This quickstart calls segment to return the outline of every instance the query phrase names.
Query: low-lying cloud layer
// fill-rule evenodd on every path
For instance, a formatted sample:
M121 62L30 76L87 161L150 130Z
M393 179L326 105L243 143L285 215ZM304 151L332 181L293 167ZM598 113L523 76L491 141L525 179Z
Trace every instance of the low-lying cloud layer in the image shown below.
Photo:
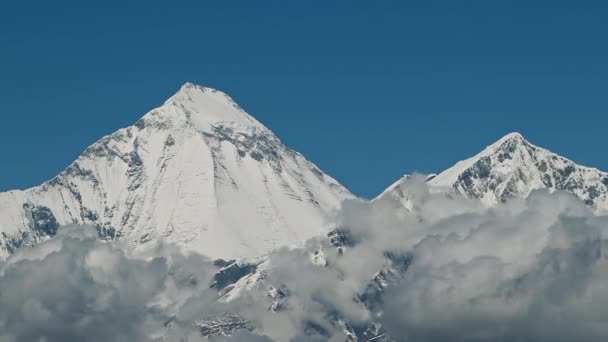
M5 262L0 269L0 341L145 341L167 334L169 323L173 322L180 335L186 336L197 331L194 322L186 314L183 320L175 313L187 311L185 300L193 298L202 303L211 303L204 309L210 312L218 295L207 287L215 269L209 261L199 255L185 256L169 246L163 246L152 252L156 257L135 257L127 255L120 246L98 241L94 229L87 227L64 227L58 236L33 248L23 248ZM200 310L197 316L205 312Z
M608 263L605 256L608 243L608 217L599 216L574 197L565 193L534 192L528 199L516 199L493 208L486 208L474 201L432 192L415 176L406 186L415 212L409 213L388 198L370 204L357 201L346 202L336 221L344 235L340 250L325 237L313 239L296 249L283 248L270 255L251 278L253 285L245 287L229 300L220 299L221 291L209 287L218 268L212 261L197 255L184 255L172 246L162 246L137 256L124 251L119 244L96 241L93 231L82 227L64 227L57 237L32 248L22 249L0 266L0 341L195 341L203 339L199 322L234 315L243 321L242 329L228 337L214 336L213 341L344 341L350 333L362 340L371 332L403 341L604 341L608 336ZM280 296L269 296L269 289L280 290Z

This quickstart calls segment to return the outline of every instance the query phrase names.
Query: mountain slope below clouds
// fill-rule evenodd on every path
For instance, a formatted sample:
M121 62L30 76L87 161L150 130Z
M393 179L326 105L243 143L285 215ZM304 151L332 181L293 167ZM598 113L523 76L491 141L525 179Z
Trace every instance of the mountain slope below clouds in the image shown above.
M279 246L297 243L322 232L329 214L339 207L342 200L354 197L351 193L305 158L287 147L267 128L242 110L230 97L219 91L187 83L161 106L149 112L133 126L122 129L95 142L71 165L52 180L28 190L0 193L0 255L6 255L23 245L30 245L54 235L58 226L69 224L90 224L96 226L101 237L108 239L124 239L133 248L144 248L160 241L169 241L212 257L235 258L257 256Z
M520 196L525 197L535 190L541 189L558 190L570 192L590 206L600 210L608 210L608 174L597 169L578 165L572 161L528 142L518 133L511 133L500 139L473 157L459 162L452 167L436 175L429 176L426 182L438 191L454 191L472 199L478 199L489 206L501 203L512 197ZM404 187L407 176L392 185L375 200L388 197L398 200L403 206L408 207L407 191Z

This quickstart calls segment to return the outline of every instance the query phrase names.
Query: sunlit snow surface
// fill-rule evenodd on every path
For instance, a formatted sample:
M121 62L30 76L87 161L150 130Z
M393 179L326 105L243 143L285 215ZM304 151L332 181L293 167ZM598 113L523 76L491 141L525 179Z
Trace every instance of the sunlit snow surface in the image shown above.
M213 257L237 258L261 255L279 246L294 244L325 231L327 217L339 207L342 200L353 197L348 191L301 155L285 146L270 130L246 113L225 94L216 90L187 83L161 106L149 112L134 125L117 131L93 144L71 165L57 177L37 187L23 191L12 191L0 194L0 223L1 241L0 255L6 256L22 245L30 245L54 235L57 225L86 223L97 226L101 237L108 239L118 238L127 240L133 249L146 248L162 239Z

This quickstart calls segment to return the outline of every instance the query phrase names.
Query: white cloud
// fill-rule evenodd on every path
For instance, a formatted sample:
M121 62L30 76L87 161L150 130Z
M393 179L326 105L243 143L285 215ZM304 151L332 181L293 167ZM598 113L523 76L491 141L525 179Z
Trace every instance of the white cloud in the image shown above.
M407 216L397 204L389 200L370 203L348 201L337 219L352 243L342 255L323 238L312 239L299 249L281 249L270 255L263 283L228 303L218 301L218 291L209 287L216 268L209 260L194 254L185 255L173 246L161 246L144 254L130 255L117 245L97 241L87 229L75 227L61 229L58 236L33 248L21 249L0 267L0 341L108 341L147 341L156 339L194 341L202 339L196 322L228 313L241 315L255 331L242 330L231 337L214 337L218 341L278 341L345 340L345 323L357 328L369 326L373 322L383 322L390 335L410 341L536 341L605 340L608 335L605 319L608 315L608 265L605 255L608 244L608 217L597 216L573 196L563 193L534 192L528 199L518 199L494 208L486 208L473 201L432 193L416 176L405 186L417 214ZM391 281L377 307L370 311L358 299L378 271L387 267L387 252L408 256L405 272ZM289 290L280 312L268 311L269 301L265 294L270 285ZM311 256L320 247L329 263L325 268L311 263Z

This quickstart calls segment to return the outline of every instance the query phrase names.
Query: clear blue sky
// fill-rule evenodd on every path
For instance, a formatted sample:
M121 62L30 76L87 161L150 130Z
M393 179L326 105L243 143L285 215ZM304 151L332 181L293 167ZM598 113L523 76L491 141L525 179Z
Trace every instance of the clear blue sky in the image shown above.
M372 198L404 173L440 171L471 155L510 131L518 131L531 141L586 165L608 170L608 6L599 1L345 1L109 1L13 1L0 2L0 143L1 149L0 190L29 187L51 178L76 158L84 148L102 136L135 122L141 115L161 103L188 80L227 92L244 108L277 133L287 145L299 151L358 195Z

